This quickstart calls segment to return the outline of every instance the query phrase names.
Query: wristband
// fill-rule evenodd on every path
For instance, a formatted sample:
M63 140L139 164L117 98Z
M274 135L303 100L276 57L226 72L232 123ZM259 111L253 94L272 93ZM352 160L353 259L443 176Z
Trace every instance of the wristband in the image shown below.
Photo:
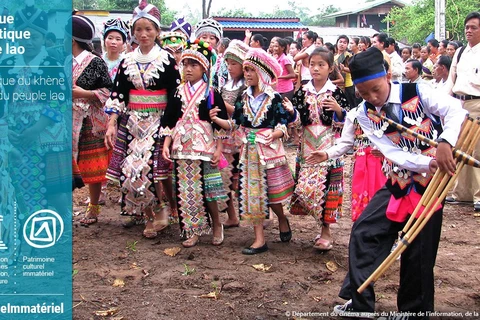
M444 142L449 144L451 147L451 145L446 139L442 138L439 138L435 141L438 143Z

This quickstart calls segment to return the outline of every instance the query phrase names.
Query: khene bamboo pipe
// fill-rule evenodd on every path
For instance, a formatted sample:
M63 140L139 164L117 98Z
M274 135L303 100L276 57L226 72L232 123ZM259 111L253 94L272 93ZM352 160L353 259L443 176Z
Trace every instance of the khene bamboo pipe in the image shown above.
M429 220L445 197L455 181L464 165L469 163L464 161L465 157L457 158L457 168L454 175L450 176L444 172L437 171L435 175L435 184L430 183L426 191L430 194L429 198L422 197L414 212L408 222L413 221L421 207L427 202L422 213L413 226L410 228L405 227L402 231L404 234L397 247L384 261L366 281L356 290L360 293L366 289L370 283L374 282L385 272L422 230L425 225ZM462 128L456 147L466 151L466 153L462 151L465 155L471 154L480 136L480 120L479 117L473 127L473 119L468 116L468 121L464 121ZM378 115L383 118L385 117Z

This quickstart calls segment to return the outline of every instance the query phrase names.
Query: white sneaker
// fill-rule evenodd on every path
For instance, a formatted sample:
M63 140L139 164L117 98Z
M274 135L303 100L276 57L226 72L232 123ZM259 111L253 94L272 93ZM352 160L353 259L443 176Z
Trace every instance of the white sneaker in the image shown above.
M352 300L348 300L345 304L341 305L336 305L333 310L333 312L336 316L354 318L374 319L376 315L372 312L366 312L354 311L352 307Z

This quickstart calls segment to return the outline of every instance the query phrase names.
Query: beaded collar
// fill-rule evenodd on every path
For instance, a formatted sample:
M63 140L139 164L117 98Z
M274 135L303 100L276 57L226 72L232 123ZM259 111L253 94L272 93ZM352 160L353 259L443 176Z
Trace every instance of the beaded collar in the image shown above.
M125 75L129 76L131 81L137 89L146 88L154 84L155 80L160 78L160 73L165 72L165 66L170 64L169 56L170 56L168 52L155 45L149 53L145 55L140 52L139 47L132 52L126 55L123 64Z
M157 44L155 44L148 54L144 54L140 51L140 47L137 47L133 52L133 58L136 62L144 64L149 63L156 59L158 56L161 49Z

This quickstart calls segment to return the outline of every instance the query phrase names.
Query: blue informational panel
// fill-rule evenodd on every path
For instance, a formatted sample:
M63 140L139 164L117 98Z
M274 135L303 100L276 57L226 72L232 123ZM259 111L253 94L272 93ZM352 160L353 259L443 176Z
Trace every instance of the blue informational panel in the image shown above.
M71 84L68 78L71 74L71 39L64 39L67 31L72 29L67 24L72 12L72 2L63 0L38 0L14 1L0 0L0 310L0 319L72 319L72 219Z

